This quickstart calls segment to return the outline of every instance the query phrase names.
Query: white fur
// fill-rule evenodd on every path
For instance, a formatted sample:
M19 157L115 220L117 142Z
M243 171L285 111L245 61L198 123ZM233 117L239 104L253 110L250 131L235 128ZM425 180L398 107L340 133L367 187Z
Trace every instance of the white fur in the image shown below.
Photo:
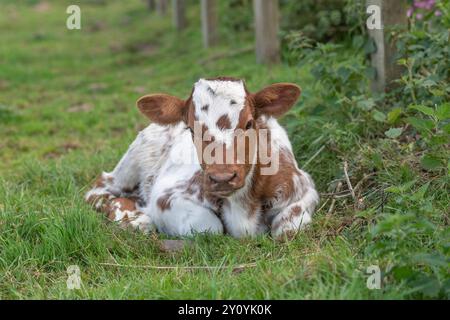
M220 81L214 80L210 81L201 79L195 85L193 96L193 100L195 107L195 112L200 124L205 124L208 129L210 135L214 137L217 142L226 144L228 146L232 141L233 132L237 125L239 120L239 115L244 106L246 93L245 92L243 81ZM223 130L219 129L216 124L218 119L224 115L228 116L231 123L231 128ZM208 110L204 112L201 108L208 104ZM236 104L229 105L233 99Z

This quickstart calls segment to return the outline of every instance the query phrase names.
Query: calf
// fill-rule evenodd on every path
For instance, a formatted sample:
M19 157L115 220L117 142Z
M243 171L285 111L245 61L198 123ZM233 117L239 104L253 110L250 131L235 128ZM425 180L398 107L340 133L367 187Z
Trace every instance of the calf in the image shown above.
M248 92L243 81L238 79L221 77L213 79L200 79L195 85L189 98L185 100L165 94L156 94L144 96L137 101L138 109L153 122L140 133L112 172L104 172L86 196L86 200L110 219L144 231L156 230L174 236L190 235L197 232L228 233L235 237L253 236L269 231L273 236L292 235L309 223L319 198L310 175L298 168L290 142L284 130L275 119L289 110L296 102L300 94L300 88L294 84L284 83L273 84L256 93Z

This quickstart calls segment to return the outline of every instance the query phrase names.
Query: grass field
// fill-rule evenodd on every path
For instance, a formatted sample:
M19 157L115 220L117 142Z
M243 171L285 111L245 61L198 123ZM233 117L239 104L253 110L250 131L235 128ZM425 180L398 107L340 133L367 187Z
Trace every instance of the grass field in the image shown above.
M329 183L342 168L342 158L349 159L351 171L360 154L379 145L393 154L386 154L385 173L377 178L378 184L385 187L415 175L415 171L402 170L392 157L401 156L382 139L369 144L351 133L345 134L336 128L332 118L310 116L306 110L322 97L313 83L307 66L291 67L284 64L271 67L255 64L253 51L230 57L227 53L253 46L251 32L231 36L222 30L221 45L209 51L202 48L198 8L192 6L189 11L189 28L178 35L173 29L169 18L162 18L148 12L143 1L109 1L104 5L81 0L82 30L66 30L66 1L2 1L0 13L0 299L51 299L68 298L129 299L197 298L216 299L384 299L409 297L401 282L387 283L380 291L366 288L366 267L381 263L364 250L371 241L366 232L373 216L355 219L356 211L339 199L332 214L328 214L331 200L325 197L311 227L290 243L278 243L268 236L239 240L226 236L196 236L182 252L168 253L160 250L161 235L148 236L123 230L92 210L83 200L83 195L100 171L112 169L135 136L148 123L135 106L135 100L148 92L166 92L186 98L197 78L227 75L244 78L251 91L273 82L295 82L304 88L301 100L288 119L297 118L298 127L292 130L293 122L289 121L289 129L300 165L306 163L321 193L329 192ZM67 269L71 265L78 265L81 271L82 287L78 290L67 290ZM446 186L436 185L436 211L445 212L448 201ZM338 148L344 143L343 154L329 148L319 149L334 137ZM148 266L178 266L170 270L156 270ZM212 267L208 269L188 269L197 266ZM441 230L446 224L437 224Z

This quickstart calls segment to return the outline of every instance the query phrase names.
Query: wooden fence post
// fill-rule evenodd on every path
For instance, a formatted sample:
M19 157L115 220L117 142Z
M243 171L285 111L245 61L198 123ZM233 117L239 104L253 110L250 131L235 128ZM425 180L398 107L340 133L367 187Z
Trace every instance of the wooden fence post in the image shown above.
M206 48L216 45L218 41L217 25L218 23L217 9L217 5L216 0L201 0L201 15L202 27L203 43Z
M402 67L395 62L396 52L395 44L387 38L388 28L397 25L407 27L407 0L367 0L366 2L367 6L378 6L381 17L381 28L369 28L369 24L367 24L369 35L373 40L377 50L371 54L371 62L372 66L376 71L375 79L372 80L371 87L372 91L377 92L385 92L392 88L392 81L401 77Z
M173 19L173 23L177 31L181 31L182 30L186 27L187 23L186 18L186 12L185 14L186 8L186 1L184 0L172 0Z
M279 23L279 11L278 0L253 0L255 23L256 53L257 62L262 63L276 63L280 61L280 45L278 37Z
M165 15L167 13L167 9L168 5L167 0L157 0L156 4L156 8L157 12L161 15Z

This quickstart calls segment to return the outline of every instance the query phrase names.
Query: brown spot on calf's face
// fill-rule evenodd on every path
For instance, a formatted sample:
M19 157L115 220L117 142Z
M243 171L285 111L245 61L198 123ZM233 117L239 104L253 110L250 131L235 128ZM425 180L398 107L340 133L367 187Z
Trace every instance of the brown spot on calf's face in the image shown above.
M221 150L222 158L216 156L216 152L213 151L211 155L221 163L208 163L202 166L204 171L203 184L204 190L214 195L221 197L225 197L244 186L246 178L252 167L255 153L257 149L257 134L252 138L246 136L247 132L247 125L249 121L253 121L252 104L251 99L246 99L243 109L239 111L238 122L234 130L232 142L228 147L225 144L217 142L213 139L202 143L202 154L205 155L205 148L212 143L216 143L216 149ZM231 122L228 115L222 115L215 124L220 130L231 129ZM257 126L250 127L257 130ZM228 157L231 151L232 158ZM228 180L227 177L233 177Z
M231 123L229 118L228 115L223 115L217 120L216 124L219 129L223 130L227 129L231 129Z

